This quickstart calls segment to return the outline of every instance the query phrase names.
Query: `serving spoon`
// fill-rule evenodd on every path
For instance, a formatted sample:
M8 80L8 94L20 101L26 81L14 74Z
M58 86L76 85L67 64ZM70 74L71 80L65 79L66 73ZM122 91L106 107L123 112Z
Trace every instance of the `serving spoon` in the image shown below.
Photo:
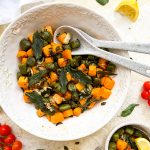
M150 54L150 43L146 43L130 42L117 41L113 41L99 40L94 38L89 35L83 31L77 28L76 29L87 39L88 39L89 42L97 47L106 48L116 49L119 50L128 51L141 53Z
M136 72L146 76L149 77L150 77L150 66L149 66L136 62L135 61L125 57L109 52L106 51L97 47L90 42L79 30L73 27L64 25L66 26L61 26L56 29L54 33L54 42L56 43L60 43L57 39L57 35L61 33L68 32L72 35L73 35L73 39L79 39L81 43L81 46L76 50L72 51L72 55L92 55L100 57L107 60L123 66Z

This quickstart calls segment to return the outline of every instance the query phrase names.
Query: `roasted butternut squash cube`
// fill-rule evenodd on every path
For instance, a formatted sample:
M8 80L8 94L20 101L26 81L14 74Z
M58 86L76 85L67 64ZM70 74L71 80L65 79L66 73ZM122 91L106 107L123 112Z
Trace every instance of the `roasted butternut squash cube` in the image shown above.
M20 76L18 82L19 87L24 88L22 89L27 89L28 87L28 78L24 76Z
M64 44L64 40L67 34L68 33L64 33L60 34L57 38L59 41L60 42L63 44Z
M67 117L73 116L73 110L72 109L68 109L68 110L63 111L63 114L64 118L69 118Z
M34 53L33 55L33 50L31 49L30 48L27 52L28 57L33 57Z
M72 96L71 92L67 91L64 96L65 100L70 100Z
M77 117L82 113L82 109L79 107L78 107L74 109L73 112L74 116L78 116Z
M63 33L61 34L57 37L59 41L63 44L68 44L71 38L71 37L70 33Z
M63 113L60 112L56 112L55 114L51 116L51 119L50 119L52 123L56 124L62 122L64 119Z
M125 150L127 148L128 144L128 143L120 139L117 140L117 146L116 144L117 150Z
M110 94L111 96L111 91L110 90L105 88L106 87L101 87L101 97L105 99L109 98Z
M65 67L67 65L67 61L63 58L59 58L58 61L58 65L61 67Z
M80 92L85 88L85 85L81 83L78 83L75 85L77 90Z
M101 88L93 88L91 93L94 99L95 97L98 101L101 97L101 92L102 94L101 90L102 92Z
M68 49L65 50L62 52L63 58L68 59L72 59L71 50L66 50Z
M89 68L88 74L93 77L96 76L96 66L94 65L90 65Z
M52 63L53 62L53 58L52 57L48 57L46 58L45 59L45 63L47 64L48 63Z
M50 49L53 47L49 44L47 45L46 46L42 48L42 50L45 56L48 57L50 56Z
M51 72L50 75L51 82L56 82L58 80L58 76L55 72Z
M115 81L113 80L109 77L103 77L101 80L101 84L106 88L110 90L114 87Z
M99 61L98 66L104 70L106 70L107 66L107 60L100 58L99 57Z
M59 96L61 95L55 94L54 93L53 99L57 104L61 104L63 100L63 97Z
M21 62L22 64L26 64L27 60L27 58L22 58Z
M79 100L80 104L83 106L86 102L87 101L86 98L81 98L83 99Z
M19 58L28 57L27 52L22 50L19 50L17 54L18 59Z
M42 109L38 109L36 113L37 113L38 117L42 117L46 114L40 110Z
M79 71L80 69L83 73L86 69L86 68L85 64L81 64L78 68Z

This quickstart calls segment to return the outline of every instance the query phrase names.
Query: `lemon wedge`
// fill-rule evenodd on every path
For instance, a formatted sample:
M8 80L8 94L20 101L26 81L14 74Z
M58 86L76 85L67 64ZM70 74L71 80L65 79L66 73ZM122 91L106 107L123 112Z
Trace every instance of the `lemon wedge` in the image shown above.
M150 143L147 139L143 138L139 138L135 139L135 142L139 150L150 150Z
M134 22L136 21L139 15L139 8L137 0L123 0L117 7L115 10L116 11L123 15L127 16L128 18Z

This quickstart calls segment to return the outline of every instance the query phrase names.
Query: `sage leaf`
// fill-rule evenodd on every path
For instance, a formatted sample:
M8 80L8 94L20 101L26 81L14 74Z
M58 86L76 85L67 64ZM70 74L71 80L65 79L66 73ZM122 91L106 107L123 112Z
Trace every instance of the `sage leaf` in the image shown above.
M131 104L123 111L122 111L121 115L122 117L126 117L130 115L133 111L136 106L139 106L139 104Z
M36 92L30 92L32 93L27 92L26 94L29 98L33 104L34 104L37 109L42 109L40 110L45 111L46 109L46 107L43 100L43 97Z
M36 85L34 84L38 83L47 72L47 70L42 70L32 76L30 77L29 78L29 86Z
M42 57L42 49L44 42L39 33L37 32L35 32L33 36L33 42L32 47L33 53L37 61L38 60Z
M70 68L72 67L68 67L66 68L69 73L76 79L78 79L81 83L86 84L92 84L92 80L89 76L84 74L82 71L76 69Z
M61 69L60 75L59 76L59 80L61 87L61 93L64 94L67 90L67 84L66 71L65 69Z
M114 73L109 71L97 71L97 73L103 75L101 76L110 75L118 75Z
M104 5L105 5L110 1L108 0L96 0L99 4Z

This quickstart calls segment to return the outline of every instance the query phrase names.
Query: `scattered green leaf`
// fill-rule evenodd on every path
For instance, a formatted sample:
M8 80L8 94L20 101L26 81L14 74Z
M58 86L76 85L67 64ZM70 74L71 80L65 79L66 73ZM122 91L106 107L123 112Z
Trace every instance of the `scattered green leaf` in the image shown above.
M108 0L96 0L99 4L104 5L105 5L110 1Z
M136 106L139 106L139 104L131 104L123 111L122 111L121 115L122 117L126 117L130 115L133 111Z

